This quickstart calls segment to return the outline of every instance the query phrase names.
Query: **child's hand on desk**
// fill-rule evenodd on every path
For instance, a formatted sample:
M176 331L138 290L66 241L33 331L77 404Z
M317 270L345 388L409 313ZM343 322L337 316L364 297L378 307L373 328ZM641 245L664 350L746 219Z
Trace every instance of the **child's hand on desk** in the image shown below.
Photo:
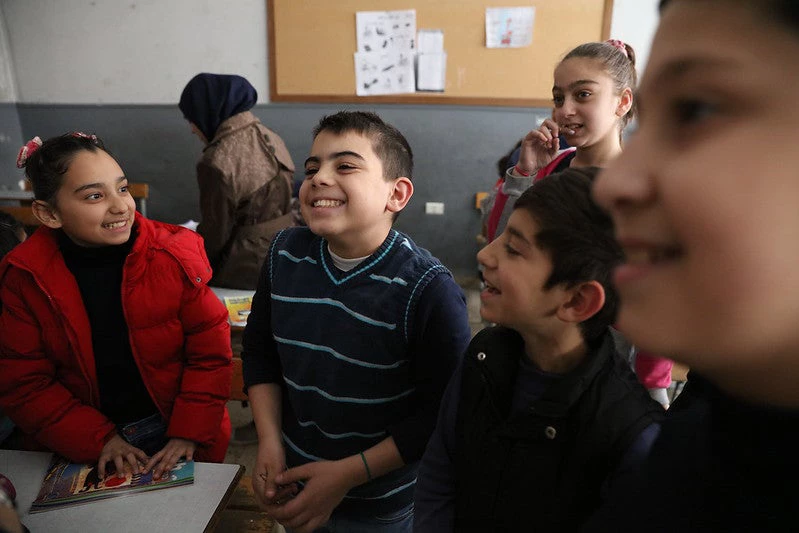
M124 476L126 462L130 465L132 473L136 474L140 472L140 464L147 463L148 457L143 451L127 442L120 435L116 434L104 445L98 460L98 471L99 479L104 479L106 474L106 466L108 462L113 462L116 468L117 475Z
M298 533L309 533L324 525L329 519L332 512L339 504L347 493L356 483L353 478L352 465L343 460L338 461L322 461L310 463L290 469L277 476L276 482L282 485L289 485L304 480L305 484L302 491L287 503L268 505L265 510L281 524L290 528Z
M189 440L178 438L171 438L164 447L151 458L144 469L145 472L154 467L153 478L158 479L165 473L171 471L181 457L185 457L187 461L191 461L196 447L196 443Z

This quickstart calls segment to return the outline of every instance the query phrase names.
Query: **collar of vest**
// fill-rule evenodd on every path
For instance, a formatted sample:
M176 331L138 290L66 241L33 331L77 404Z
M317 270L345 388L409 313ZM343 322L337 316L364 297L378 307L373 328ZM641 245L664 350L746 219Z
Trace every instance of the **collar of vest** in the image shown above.
M522 338L516 331L500 326L485 329L478 334L473 341L466 356L470 364L476 366L482 374L501 412L507 414L510 410L515 382L518 371L519 357L524 355L524 343ZM615 344L611 335L607 333L599 340L588 348L588 354L578 366L549 387L535 403L535 410L540 415L557 417L564 415L580 397L604 365L615 349Z

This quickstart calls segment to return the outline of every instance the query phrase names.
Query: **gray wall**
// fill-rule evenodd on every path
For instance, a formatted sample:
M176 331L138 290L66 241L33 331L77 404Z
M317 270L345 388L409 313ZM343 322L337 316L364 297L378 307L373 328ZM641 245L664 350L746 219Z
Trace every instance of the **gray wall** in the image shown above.
M374 110L406 135L415 153L415 194L397 222L397 228L408 233L419 244L427 248L458 276L473 276L476 272L477 235L480 228L480 216L474 205L474 192L489 190L496 180L495 163L520 137L550 111L541 109L435 106L350 106L346 109ZM128 105L99 106L40 104L18 104L19 119L26 139L36 135L45 138L75 129L97 133L117 157L130 181L150 183L149 217L176 223L199 218L197 189L194 168L201 151L201 143L190 133L188 125L176 106L146 105ZM322 115L335 112L344 107L310 104L271 104L257 106L253 111L264 123L279 133L286 143L298 168L296 179L302 179L302 163L309 153L311 142L311 130ZM423 214L426 201L444 202L446 208L443 216Z
M0 187L17 189L17 183L21 176L21 172L17 170L15 165L18 152L23 142L23 136L18 113L17 106L12 103L0 103L0 169L4 169L0 173Z

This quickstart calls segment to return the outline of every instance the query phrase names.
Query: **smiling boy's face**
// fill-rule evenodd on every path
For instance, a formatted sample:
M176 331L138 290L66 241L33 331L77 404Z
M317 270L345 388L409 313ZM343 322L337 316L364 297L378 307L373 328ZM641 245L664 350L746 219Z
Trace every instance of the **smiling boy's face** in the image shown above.
M375 152L370 138L353 131L337 134L323 129L314 140L309 158L305 162L305 179L300 189L301 210L306 223L314 233L327 239L333 252L345 258L365 257L374 252L384 241L392 225L393 215L404 207L412 194L413 188L409 179L402 177L389 180L384 179L383 164Z
M481 293L481 303L480 314L483 319L514 329L523 335L543 336L551 333L554 324L559 323L555 318L556 311L566 298L566 291L560 286L545 288L554 267L550 256L536 245L535 235L538 230L538 222L524 209L515 209L510 216L508 224L502 234L479 252L477 258L482 267L485 287Z
M736 369L778 368L799 355L799 151L796 146L799 117L795 87L799 86L799 61L799 40L795 32L767 20L755 20L745 3L715 0L696 1L675 0L665 8L640 89L641 116L638 130L621 156L598 178L594 197L611 213L627 260L616 272L615 281L622 300L618 326L637 345L684 362L707 374L726 375Z

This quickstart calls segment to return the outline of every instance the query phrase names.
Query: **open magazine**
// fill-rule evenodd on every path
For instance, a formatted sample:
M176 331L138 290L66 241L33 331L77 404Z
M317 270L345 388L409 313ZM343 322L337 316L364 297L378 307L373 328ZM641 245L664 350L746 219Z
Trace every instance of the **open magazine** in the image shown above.
M63 507L86 503L97 500L190 484L194 483L194 461L179 461L169 473L156 480L152 479L152 470L145 474L132 474L128 469L124 477L118 477L113 465L109 463L104 480L98 478L97 464L84 464L72 463L54 454L38 495L31 506L30 513L35 513Z
M248 315L249 315L252 303L252 296L224 296L223 299L229 314L230 324L234 326L246 326Z

